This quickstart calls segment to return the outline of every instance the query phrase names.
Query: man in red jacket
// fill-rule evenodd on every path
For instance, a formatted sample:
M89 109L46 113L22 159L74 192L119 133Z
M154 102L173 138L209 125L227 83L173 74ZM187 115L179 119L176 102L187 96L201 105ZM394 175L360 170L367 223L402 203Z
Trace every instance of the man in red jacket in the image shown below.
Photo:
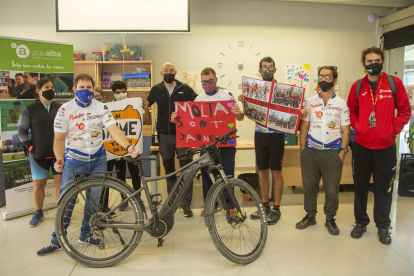
M395 176L396 158L396 149L395 138L409 121L411 114L411 109L405 88L401 80L394 76L392 77L395 83L396 91L394 95L385 73L381 73L384 59L384 51L376 47L363 50L361 61L366 70L367 74L362 80L358 97L357 96L357 80L352 87L347 101L350 112L351 124L356 133L353 149L354 183L355 189L354 212L356 224L351 233L352 238L361 238L370 220L366 211L370 177L373 173L374 185L374 221L378 229L379 241L384 244L391 244L389 229L391 221L389 217L391 208L393 185ZM398 111L395 117L395 107Z

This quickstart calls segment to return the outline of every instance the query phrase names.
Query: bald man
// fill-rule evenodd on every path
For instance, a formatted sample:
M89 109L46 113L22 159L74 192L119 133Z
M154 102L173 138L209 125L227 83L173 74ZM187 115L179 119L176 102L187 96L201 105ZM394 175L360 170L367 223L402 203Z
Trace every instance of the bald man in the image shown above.
M192 101L198 96L191 87L184 83L182 83L175 79L177 71L172 63L165 63L161 69L160 74L163 79L161 83L153 86L151 90L148 98L144 103L144 108L150 107L153 103L157 103L158 107L157 124L157 129L159 144L159 148L166 174L171 173L175 171L174 159L175 151L178 155L184 153L185 153L186 148L176 148L176 133L175 124L171 122L171 114L175 109L175 101ZM193 213L190 207L192 199L192 194L193 186L192 184L186 193L181 203L181 210L185 217L192 217ZM167 178L167 191L170 192L176 181L177 177L175 176ZM180 167L184 166L192 161L192 157L184 157L179 159Z

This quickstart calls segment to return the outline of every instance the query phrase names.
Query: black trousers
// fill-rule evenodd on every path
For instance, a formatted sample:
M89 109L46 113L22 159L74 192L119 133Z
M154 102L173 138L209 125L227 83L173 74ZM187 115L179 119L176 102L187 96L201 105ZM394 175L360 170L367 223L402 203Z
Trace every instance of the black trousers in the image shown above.
M138 190L141 186L141 179L139 175L139 171L138 167L133 164L122 159L118 161L115 160L117 159L115 159L107 161L107 171L113 171L113 169L114 165L116 169L118 172L116 177L121 180L125 182L126 180L125 176L126 174L126 163L128 164L128 168L131 175L132 181L133 186L134 190ZM108 192L104 191L101 199L102 203L102 207L104 210L108 208L108 204L109 196ZM126 197L122 196L122 200L126 199L124 198ZM116 204L120 203L121 202L116 202ZM116 206L110 206L111 208ZM138 195L140 196L140 192Z
M353 173L355 190L354 211L356 222L363 225L368 225L370 221L367 211L367 204L370 178L373 174L374 190L374 221L378 229L383 229L389 227L391 223L389 216L391 210L393 186L396 172L395 168L397 163L396 152L396 144L383 149L368 149L354 142L353 147Z

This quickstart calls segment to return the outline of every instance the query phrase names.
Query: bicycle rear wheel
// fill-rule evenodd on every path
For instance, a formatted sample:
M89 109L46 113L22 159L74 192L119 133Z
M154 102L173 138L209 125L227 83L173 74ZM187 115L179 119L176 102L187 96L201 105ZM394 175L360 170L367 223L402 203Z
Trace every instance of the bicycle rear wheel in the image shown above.
M130 207L121 212L118 208L106 218L100 219L112 209L117 206L125 198L132 194L132 189L128 187L109 179L106 179L102 190L102 178L98 179L90 178L67 191L62 198L56 213L55 224L56 233L59 243L67 254L76 261L90 267L104 267L111 266L121 261L130 255L134 250L138 244L142 236L142 231L126 229L122 229L116 226L104 228L96 225L99 220L108 223L114 222L121 223L144 224L144 214L142 208L142 203L140 199L135 197L131 198L128 202ZM104 193L107 193L108 204L103 204ZM87 201L88 198L92 198L92 200ZM100 209L97 208L99 203Z
M225 189L224 182L215 183L210 189L205 202L205 222L213 242L220 253L230 261L239 264L247 264L252 262L258 258L263 250L267 237L267 224L261 199L251 186L244 182L238 179L229 179L229 182L233 189L237 204L240 206L242 219L234 208L234 203L225 202L225 196L223 192ZM251 220L250 215L258 210L261 215L259 220ZM253 201L245 201L243 198L243 193L249 195ZM215 212L217 206L219 207Z

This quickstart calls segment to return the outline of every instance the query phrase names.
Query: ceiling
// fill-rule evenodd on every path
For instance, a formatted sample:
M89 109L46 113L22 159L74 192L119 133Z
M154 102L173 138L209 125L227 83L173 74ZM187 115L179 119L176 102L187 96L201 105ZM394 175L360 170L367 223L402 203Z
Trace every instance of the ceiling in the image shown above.
M369 6L378 7L401 8L409 7L414 5L414 0L249 0L252 1L262 1L285 2L297 2L316 3L335 4L352 5Z

